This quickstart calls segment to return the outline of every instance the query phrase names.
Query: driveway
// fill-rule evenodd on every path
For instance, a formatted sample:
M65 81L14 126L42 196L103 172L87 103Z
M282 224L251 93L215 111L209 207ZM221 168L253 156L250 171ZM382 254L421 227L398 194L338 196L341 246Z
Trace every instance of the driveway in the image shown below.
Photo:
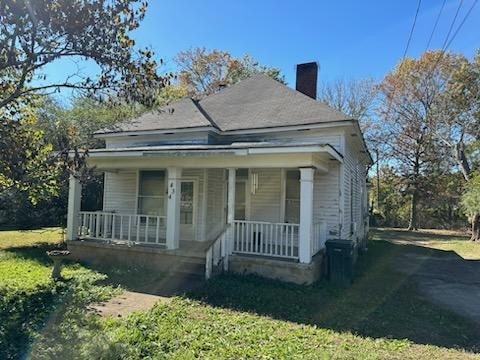
M420 290L433 302L450 309L457 314L470 318L480 324L480 260L466 260L453 251L445 251L424 247L424 244L417 245L413 241L408 244L396 242L390 239L391 242L405 246L405 251L401 252L394 266L396 270L406 273L412 276L419 286Z

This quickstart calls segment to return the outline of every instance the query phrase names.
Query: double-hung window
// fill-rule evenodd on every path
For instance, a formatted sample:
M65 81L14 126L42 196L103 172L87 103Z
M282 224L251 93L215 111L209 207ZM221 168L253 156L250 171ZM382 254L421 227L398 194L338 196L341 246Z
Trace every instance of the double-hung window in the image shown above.
M165 215L165 195L166 191L165 180L165 171L156 171L140 171L139 176L138 203L138 214L142 215L163 216Z
M300 221L300 171L296 170L290 170L286 172L286 180L285 203L285 222L290 223L294 223L298 224Z

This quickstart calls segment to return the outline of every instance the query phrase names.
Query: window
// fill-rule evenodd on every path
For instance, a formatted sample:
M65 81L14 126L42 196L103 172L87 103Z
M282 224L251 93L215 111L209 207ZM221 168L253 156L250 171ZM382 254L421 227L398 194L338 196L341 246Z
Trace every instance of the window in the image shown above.
M234 216L235 220L246 220L246 181L237 181L235 187L235 212Z
M140 171L139 176L138 205L138 214L144 215L163 216L165 215L165 207L164 209L166 188L165 185L165 171Z
M294 223L298 224L300 219L300 171L296 170L286 172L285 214L285 222L290 223Z
M194 181L181 181L181 191L180 214L180 224L189 225L193 225L194 198Z

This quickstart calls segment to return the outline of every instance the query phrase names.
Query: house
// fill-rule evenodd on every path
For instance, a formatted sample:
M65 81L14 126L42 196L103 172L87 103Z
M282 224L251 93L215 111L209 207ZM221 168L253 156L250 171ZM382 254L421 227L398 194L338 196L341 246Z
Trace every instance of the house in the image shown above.
M70 179L68 218L68 247L77 258L89 261L140 264L160 269L205 273L207 278L222 270L260 275L300 283L311 283L321 276L326 239L349 239L358 248L364 247L368 229L367 215L366 172L371 160L357 120L316 101L317 63L297 65L296 91L264 75L254 76L198 101L186 98L109 129L97 132L95 136L105 140L105 148L91 151L87 162L104 174L103 210L94 212L80 211L81 184L74 178Z

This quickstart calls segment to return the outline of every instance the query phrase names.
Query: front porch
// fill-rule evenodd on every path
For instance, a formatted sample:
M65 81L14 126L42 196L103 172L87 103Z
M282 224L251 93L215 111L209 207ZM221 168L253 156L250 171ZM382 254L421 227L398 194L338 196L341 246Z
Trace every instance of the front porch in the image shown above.
M166 216L160 216L125 214L118 214L113 212L93 211L80 211L78 239L100 241L131 246L135 245L156 246L167 250L166 237ZM233 220L233 231L228 233L228 243L232 244L232 253L265 256L299 260L299 224L289 223L275 223L259 221ZM193 251L201 251L205 253L209 245L217 239L213 239L209 241L196 241L180 240L178 248L169 250L184 250L189 248ZM312 250L312 256L321 248L326 236L325 229L319 224L317 241Z
M301 167L278 167L277 157L268 158L263 156L256 167L251 167L252 157L246 157L248 167L222 168L225 158L219 163L211 157L210 167L193 167L191 159L182 157L177 159L178 165L187 160L190 167L161 166L173 160L154 157L141 157L142 167L132 167L135 161L119 162L122 158L114 157L107 164L106 159L96 160L97 169L105 174L103 209L99 211L80 211L81 185L75 177L70 179L68 223L67 237L72 247L85 246L122 251L124 256L129 256L129 250L148 251L155 249L155 254L183 257L194 257L203 259L204 273L208 279L217 270L229 270L229 257L243 257L279 261L278 267L287 262L310 265L314 256L323 249L329 233L338 229L338 207L330 209L321 203L328 192L338 193L338 189L328 189L325 194L320 191L323 182L338 184L338 159L311 156L299 162L312 161L312 165ZM199 163L205 163L208 157L201 155ZM296 159L281 156L289 163ZM237 164L242 156L234 156Z

